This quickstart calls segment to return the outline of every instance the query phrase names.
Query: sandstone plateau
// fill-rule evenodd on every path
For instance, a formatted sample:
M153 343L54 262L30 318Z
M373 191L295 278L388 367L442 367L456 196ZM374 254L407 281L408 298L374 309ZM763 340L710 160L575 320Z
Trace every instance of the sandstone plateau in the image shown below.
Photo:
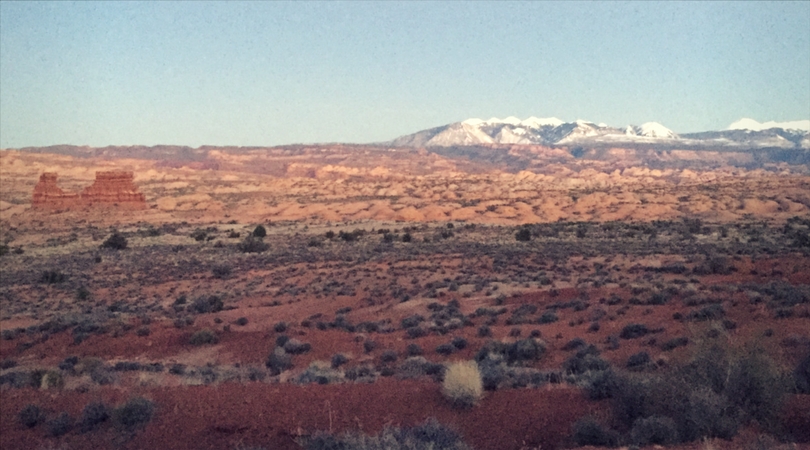
M411 427L433 417L457 432L475 450L564 449L592 443L574 430L599 428L616 444L651 449L640 425L662 424L678 450L797 449L810 445L810 392L800 386L801 367L810 367L810 174L804 156L765 151L659 150L639 147L576 149L531 145L419 148L340 145L265 147L60 147L0 151L0 448L303 449L304 441L324 433L379 433L390 426ZM459 360L475 361L486 389L475 405L463 410L448 399L442 384L448 366ZM136 427L126 428L120 418L134 397L155 407ZM644 403L643 418L628 417L620 405ZM724 373L725 385L707 386L703 374ZM115 413L104 419L88 414L101 403Z

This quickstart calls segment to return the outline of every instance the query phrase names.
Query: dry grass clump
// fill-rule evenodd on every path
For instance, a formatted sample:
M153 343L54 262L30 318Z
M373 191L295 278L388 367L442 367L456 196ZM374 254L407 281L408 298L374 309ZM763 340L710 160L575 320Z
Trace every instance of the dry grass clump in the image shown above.
M483 389L481 375L477 364L473 361L462 361L451 363L445 373L442 389L443 395L453 402L454 406L466 408L473 406L483 396Z

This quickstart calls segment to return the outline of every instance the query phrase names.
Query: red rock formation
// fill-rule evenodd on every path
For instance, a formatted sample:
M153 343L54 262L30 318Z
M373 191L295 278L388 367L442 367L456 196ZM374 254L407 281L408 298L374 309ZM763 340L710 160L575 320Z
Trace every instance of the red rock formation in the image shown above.
M145 204L145 198L143 194L139 192L133 181L134 176L132 172L114 171L108 172L97 172L95 182L90 186L84 189L81 195L82 200L89 203L115 203L124 204L128 203Z
M146 208L144 195L139 192L133 181L133 172L112 171L110 172L97 172L95 181L92 185L84 189L81 195L74 193L66 193L57 186L57 174L45 172L41 175L39 183L35 186L32 201L33 207L39 209L49 209L79 207L106 204L139 208Z
M32 203L34 208L63 208L77 205L79 201L79 195L74 193L66 193L58 187L57 182L58 174L50 172L46 172L41 175L38 183L34 189Z

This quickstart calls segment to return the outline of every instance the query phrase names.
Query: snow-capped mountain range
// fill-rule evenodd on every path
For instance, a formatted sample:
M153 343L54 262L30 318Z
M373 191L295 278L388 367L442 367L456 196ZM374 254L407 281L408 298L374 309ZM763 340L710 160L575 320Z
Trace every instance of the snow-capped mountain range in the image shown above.
M545 118L530 117L524 120L511 116L504 119L492 118L488 120L471 119L421 131L395 139L389 143L395 146L423 147L438 146L458 146L484 144L521 144L558 145L562 146L575 145L660 144L674 146L727 146L748 148L767 147L810 149L810 120L803 120L777 123L772 121L763 123L745 118L733 123L725 130L694 133L680 135L658 122L648 122L637 126L631 125L621 128L581 120L566 122L555 117Z

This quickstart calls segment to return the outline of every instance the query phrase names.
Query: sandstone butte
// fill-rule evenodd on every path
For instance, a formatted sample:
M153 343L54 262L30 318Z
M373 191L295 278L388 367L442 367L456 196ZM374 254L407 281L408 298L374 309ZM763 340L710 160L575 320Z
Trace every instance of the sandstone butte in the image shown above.
M139 192L133 181L134 176L132 172L118 171L102 171L97 173L94 183L86 188L79 194L71 192L64 192L57 184L58 173L48 172L43 173L33 191L32 206L38 209L55 209L101 205L107 205L124 206L130 208L146 208L145 196Z

